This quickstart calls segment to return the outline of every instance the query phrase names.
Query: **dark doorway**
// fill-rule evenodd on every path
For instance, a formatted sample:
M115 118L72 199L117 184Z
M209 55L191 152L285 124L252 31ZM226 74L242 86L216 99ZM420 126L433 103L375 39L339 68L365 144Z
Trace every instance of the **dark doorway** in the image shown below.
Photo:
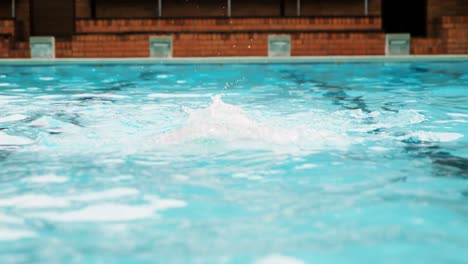
M71 37L74 32L74 0L30 0L31 7L31 36L45 36L66 37Z
M382 16L383 30L387 33L409 33L413 36L421 37L426 36L426 22L427 0L382 0Z
M285 16L285 4L286 6L285 1L287 0L280 0L280 16L283 17Z

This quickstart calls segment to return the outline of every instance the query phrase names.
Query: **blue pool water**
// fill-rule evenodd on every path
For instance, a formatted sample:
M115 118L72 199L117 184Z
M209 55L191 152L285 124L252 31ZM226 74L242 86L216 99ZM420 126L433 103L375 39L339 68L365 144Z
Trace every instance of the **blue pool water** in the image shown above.
M386 63L223 65L124 65L0 66L0 263L359 263L467 263L468 256L468 62Z

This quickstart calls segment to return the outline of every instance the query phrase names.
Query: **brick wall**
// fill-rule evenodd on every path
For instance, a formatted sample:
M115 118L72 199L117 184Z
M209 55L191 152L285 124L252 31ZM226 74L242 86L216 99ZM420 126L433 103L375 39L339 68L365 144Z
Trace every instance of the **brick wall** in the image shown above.
M222 18L200 19L120 19L76 20L76 28L78 32L70 41L57 40L57 57L148 57L148 37L158 31L174 32L174 57L203 56L267 56L267 35L279 31L292 36L292 56L333 55L382 55L384 51L384 34L379 32L381 21L379 17L359 18L346 18L319 17L315 18L272 18L226 19ZM414 38L411 42L411 54L468 54L468 0L428 0L428 21L430 36L426 38ZM29 57L29 0L16 0L16 9L17 17L14 29L11 22L0 22L0 32L16 33L18 37L15 41L4 34L0 39L0 57ZM321 0L307 1L303 0L302 14L306 16L362 15L364 8L361 0L343 0L329 1ZM233 15L241 11L238 4L244 2L244 11L253 15L261 15L257 12L261 2L265 13L276 15L279 10L278 0L272 1L233 0ZM122 11L131 14L136 13L124 5L137 5L139 0L97 0L99 4L105 8L113 3ZM212 9L203 9L212 0L189 0L190 8L179 9L193 16L197 4L204 3L197 10L212 10L214 16L221 10L213 4ZM90 0L75 0L75 16L80 17L91 17ZM380 0L369 0L369 10L371 15L380 15ZM288 1L286 7L286 15L295 15L295 1ZM174 2L163 1L165 11L170 10ZM117 11L107 10L109 15ZM369 30L369 32L359 32L359 30ZM150 12L158 11L154 7ZM346 29L350 32L338 32ZM157 1L146 1L153 4ZM182 30L186 33L177 32Z
M442 24L441 26L442 38L445 43L446 47L446 52L449 54L468 54L468 16L455 16L453 17L442 17Z
M325 33L316 33L308 34L301 33L292 35L292 47L291 56L313 56L336 55L384 55L385 37L384 33L369 33L365 34L361 33L335 33L331 34Z
M15 34L15 28L14 24L16 22L12 19L0 19L0 34L13 35Z
M87 18L91 17L91 5L90 7L91 0L75 0L75 17L78 18Z
M8 38L0 36L0 58L9 58L10 56L9 52L11 47L10 46L10 38Z
M10 52L12 40L15 32L14 21L13 19L0 19L0 58L7 58L10 56Z
M268 52L268 34L262 33L239 33L237 34L183 34L174 38L174 56L179 57L183 57L198 56L202 57L223 56L267 56ZM297 33L291 35L291 56L343 55L383 55L385 38L383 34L379 33L366 34L358 33ZM192 45L195 41L199 45Z
M433 38L412 38L411 41L411 49L410 53L414 55L418 55L439 54L445 54L446 52L446 48L445 43L441 39Z
M12 47L9 52L9 57L12 58L28 58L30 57L29 42L23 41L16 41L10 46Z
M182 31L243 31L290 30L294 31L301 30L307 31L316 30L381 30L381 21L380 17L345 17L337 18L329 17L327 18L235 18L229 19L225 18L191 19L100 19L94 20L84 19L76 21L76 33L83 33L122 32L140 32L163 31L173 32Z
M7 18L11 17L11 1L2 0L1 2L0 0L0 18Z
M227 56L267 56L268 50L268 34L264 33L184 33L173 35L173 57L204 57ZM292 56L332 55L384 55L384 34L380 33L365 34L361 33L297 33L292 35ZM57 44L57 57L149 57L148 44L150 34L122 35L97 35L79 35L74 37L72 42Z
M16 31L16 36L18 40L25 40L29 39L30 31L30 13L29 0L16 0L16 23L15 27Z
M434 37L440 34L438 31L439 25L443 16L468 16L468 0L427 0L427 19L428 33L429 37Z

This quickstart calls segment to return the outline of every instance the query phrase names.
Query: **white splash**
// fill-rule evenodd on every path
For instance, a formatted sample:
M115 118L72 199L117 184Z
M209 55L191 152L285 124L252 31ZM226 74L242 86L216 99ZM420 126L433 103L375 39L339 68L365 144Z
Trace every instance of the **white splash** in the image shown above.
M54 175L42 175L40 176L34 176L23 179L23 182L32 183L39 183L43 184L50 183L63 183L68 181L68 178L66 177Z
M11 241L18 240L22 239L29 238L36 236L36 233L32 232L33 231L26 230L12 229L0 228L0 241Z
M383 128L404 127L409 125L421 123L426 121L426 117L422 114L415 110L402 110L397 114L383 114L379 112L364 113L361 109L355 110L338 111L334 114L344 119L349 119L350 124L349 131L366 132L374 129ZM372 117L376 122L373 124L362 124L361 122L365 121L368 117Z
M16 114L8 116L7 116L0 118L0 123L7 122L15 122L27 119L28 117L24 115L20 114Z
M389 148L378 146L373 146L368 148L371 150L377 152L383 152L391 150L391 148Z
M156 77L159 79L168 79L166 78L170 77L170 75L164 74L158 74Z
M34 98L41 99L55 99L62 98L65 96L61 95L40 95L42 96L37 96Z
M236 178L243 179L252 180L254 181L261 180L265 179L261 176L257 175L252 175L249 173L236 173L232 175L232 178Z
M53 221L68 222L91 221L126 221L142 219L153 216L156 212L168 209L184 207L187 205L185 201L170 199L163 199L156 196L143 196L144 203L140 204L129 204L114 202L117 200L128 198L134 199L141 194L138 190L130 188L115 188L109 190L98 192L86 192L74 195L54 196L43 194L26 194L3 199L0 199L0 207L24 209L23 213L29 217L46 219ZM8 216L0 214L0 222L13 223L17 220ZM37 209L46 209L44 212ZM81 209L74 209L76 207Z
M314 168L318 167L318 165L317 164L307 163L308 164L304 164L297 166L294 167L295 170L302 170Z
M211 94L186 94L182 93L176 94L178 93L152 93L147 96L149 98L195 98L210 97L213 95Z
M0 96L0 101L8 101L18 99L19 99L21 98L17 96L1 95Z
M407 138L413 137L422 141L431 142L448 142L457 140L463 137L464 137L464 135L459 133L452 133L446 132L448 133L438 132L437 132L416 131L404 137Z
M438 120L433 122L436 123L445 124L450 123L468 123L468 121L467 120L459 119L454 119L450 120Z
M10 207L14 206L20 208L57 208L67 207L73 202L87 202L108 200L120 198L126 196L134 196L140 193L138 190L130 188L116 188L100 192L91 192L74 195L63 196L59 197L42 194L26 194L9 198L0 199L0 207Z
M0 132L0 146L11 146L26 145L34 143L34 141L28 138L21 137L17 136L11 136L6 134L2 132Z
M468 118L468 114L458 113L447 113L447 115L454 117L464 117Z
M263 258L255 262L255 264L304 264L304 262L303 261L299 259L281 255L278 255L274 254L276 255L271 255Z
M36 217L52 221L63 222L86 222L90 221L95 222L103 222L126 221L139 220L151 217L158 211L167 209L185 207L186 203L183 201L167 199L158 199L153 200L149 203L142 205L130 205L115 203L103 203L90 205L78 210L62 212L51 212L30 214L29 216Z
M31 208L61 208L69 206L69 202L68 200L46 195L37 194L28 194L14 197L0 200L0 206L3 207Z
M52 77L40 77L39 80L46 81L50 81L55 79Z
M22 224L24 221L20 218L3 214L0 211L0 223L7 224L17 224L15 225Z
M113 188L115 189L105 190L107 191L98 192L86 193L74 196L71 196L67 199L78 201L92 201L109 199L113 199L125 196L129 196L136 195L140 192L138 190L131 188Z
M163 144L180 144L192 141L201 140L219 140L225 142L235 142L237 147L250 148L257 148L277 146L281 146L294 147L302 149L319 149L325 146L337 148L346 148L349 142L346 135L325 130L319 130L303 125L298 125L294 127L282 126L279 124L264 124L252 118L238 106L224 103L220 95L212 96L212 102L207 108L201 109L184 109L188 115L188 119L184 125L180 128L163 135L158 141Z
M33 121L29 123L31 126L45 129L50 132L67 132L74 131L79 127L75 125L70 123L63 122L61 121L48 116L44 116L40 118Z

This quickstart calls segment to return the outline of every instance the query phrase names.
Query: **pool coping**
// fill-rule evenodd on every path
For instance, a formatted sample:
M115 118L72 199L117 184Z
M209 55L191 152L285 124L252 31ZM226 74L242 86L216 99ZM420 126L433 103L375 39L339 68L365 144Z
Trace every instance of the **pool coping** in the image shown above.
M23 65L27 66L38 65L56 65L79 64L257 64L280 63L286 63L290 64L294 63L352 63L360 62L364 63L369 62L422 62L426 61L441 62L468 61L468 54L461 54L459 55L421 55L399 56L319 56L271 57L202 57L170 58L67 58L45 59L0 59L0 65Z

